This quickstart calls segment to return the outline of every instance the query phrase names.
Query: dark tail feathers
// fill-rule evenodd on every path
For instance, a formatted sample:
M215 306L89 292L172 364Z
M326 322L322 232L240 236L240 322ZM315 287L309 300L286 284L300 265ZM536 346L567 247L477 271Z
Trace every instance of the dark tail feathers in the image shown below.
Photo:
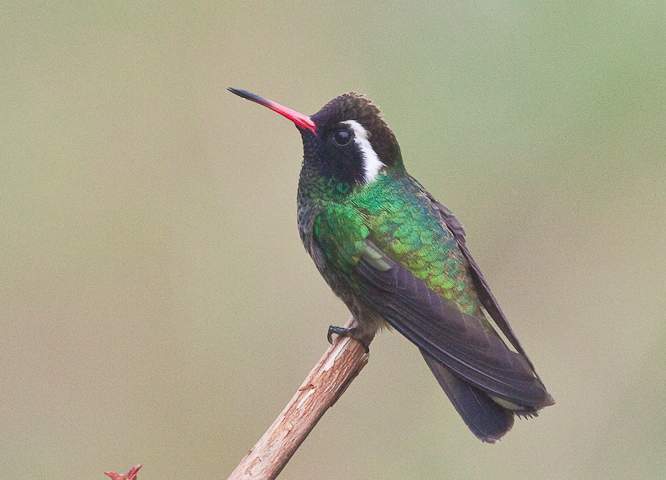
M483 441L492 443L499 439L512 428L514 421L514 413L502 407L493 401L488 395L457 377L447 368L425 352L421 350L423 356L430 369L464 421L474 434Z

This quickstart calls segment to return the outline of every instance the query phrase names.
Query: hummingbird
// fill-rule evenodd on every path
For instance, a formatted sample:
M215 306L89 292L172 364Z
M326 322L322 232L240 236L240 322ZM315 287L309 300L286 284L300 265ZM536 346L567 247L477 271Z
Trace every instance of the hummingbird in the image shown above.
M242 89L228 88L230 92L268 108L292 121L301 135L304 154L298 183L297 216L300 238L318 270L332 290L347 306L353 317L352 327L329 326L327 337L330 343L333 335L351 336L363 344L367 352L376 332L384 327L391 327L404 336L418 348L434 376L471 432L484 442L495 442L512 428L515 416L534 417L540 409L555 403L512 329L468 247L464 228L450 210L436 199L406 170L398 141L376 105L364 95L352 92L335 97L314 114L309 116Z

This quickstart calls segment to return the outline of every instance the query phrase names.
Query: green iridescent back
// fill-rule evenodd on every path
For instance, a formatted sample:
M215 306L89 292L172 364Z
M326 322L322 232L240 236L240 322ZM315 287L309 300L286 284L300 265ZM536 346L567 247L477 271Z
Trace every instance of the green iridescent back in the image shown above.
M336 201L327 202L315 221L314 236L323 249L329 262L342 271L350 272L363 254L367 238L392 259L407 267L415 277L423 280L431 290L457 305L460 310L470 315L481 315L480 305L466 261L452 233L441 225L439 215L433 208L430 201L415 182L407 175L380 174L374 182L359 188Z

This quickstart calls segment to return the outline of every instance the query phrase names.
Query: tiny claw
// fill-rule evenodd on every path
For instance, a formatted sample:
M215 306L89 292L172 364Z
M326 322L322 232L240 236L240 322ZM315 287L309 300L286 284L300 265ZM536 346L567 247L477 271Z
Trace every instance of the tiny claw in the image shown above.
M327 336L328 341L331 345L333 342L332 335L335 334L341 336L351 336L353 329L337 326L331 325L328 327Z
M328 327L327 338L329 343L332 344L333 343L332 336L334 334L341 336L348 336L358 341L363 347L366 354L370 353L369 352L369 345L364 341L360 338L356 336L357 331L356 327L350 328L343 327L331 325Z

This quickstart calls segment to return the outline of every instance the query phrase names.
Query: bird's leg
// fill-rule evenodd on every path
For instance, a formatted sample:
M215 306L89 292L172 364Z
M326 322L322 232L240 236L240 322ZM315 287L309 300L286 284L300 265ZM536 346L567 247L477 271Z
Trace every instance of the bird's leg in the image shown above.
M329 325L327 333L327 338L328 342L332 344L333 341L332 336L333 334L341 336L352 336L353 330L354 332L355 327L350 328L332 325Z
M333 342L332 336L333 334L341 336L348 336L358 341L364 347L365 353L369 353L369 345L372 340L373 335L368 339L368 335L363 335L362 329L357 326L351 327L343 327L331 325L328 327L327 336L328 342L332 344Z

